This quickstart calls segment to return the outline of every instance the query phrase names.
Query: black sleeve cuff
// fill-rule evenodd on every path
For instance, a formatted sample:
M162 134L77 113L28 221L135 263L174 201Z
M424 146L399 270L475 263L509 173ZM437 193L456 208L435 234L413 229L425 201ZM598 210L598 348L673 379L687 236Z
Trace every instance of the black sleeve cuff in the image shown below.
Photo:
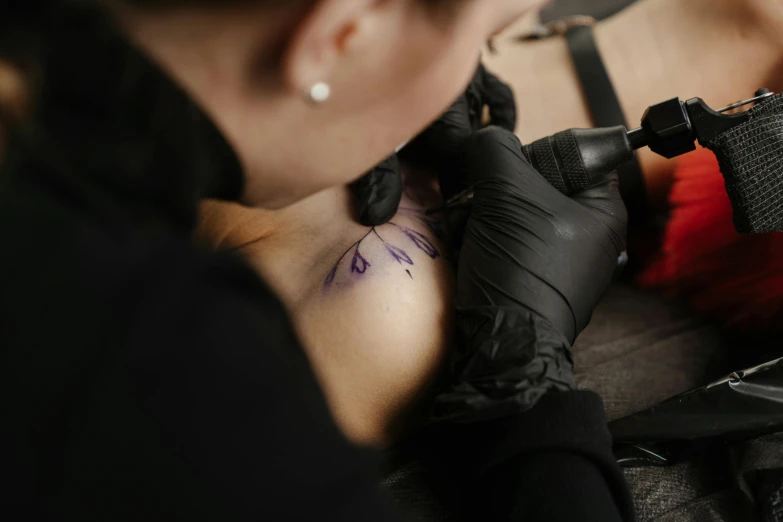
M597 394L585 391L551 392L542 397L536 406L523 414L491 421L450 426L458 435L452 441L471 452L470 464L473 472L489 488L494 480L517 480L522 474L510 471L509 467L523 468L542 455L569 455L586 460L600 472L623 521L634 521L632 500L623 474L612 452L612 439L607 427L603 403ZM520 490L506 484L503 489ZM563 477L564 484L575 477Z

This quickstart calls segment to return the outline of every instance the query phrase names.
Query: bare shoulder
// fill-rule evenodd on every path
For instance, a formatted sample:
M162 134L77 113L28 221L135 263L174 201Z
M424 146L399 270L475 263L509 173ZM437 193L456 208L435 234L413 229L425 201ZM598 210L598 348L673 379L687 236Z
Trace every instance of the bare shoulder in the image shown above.
M322 276L307 297L300 302L292 315L339 424L356 441L381 445L394 437L402 418L433 381L440 369L451 331L451 305L454 277L438 234L436 223L428 219L415 204L404 205L390 224L367 230L363 237L339 246L324 260Z

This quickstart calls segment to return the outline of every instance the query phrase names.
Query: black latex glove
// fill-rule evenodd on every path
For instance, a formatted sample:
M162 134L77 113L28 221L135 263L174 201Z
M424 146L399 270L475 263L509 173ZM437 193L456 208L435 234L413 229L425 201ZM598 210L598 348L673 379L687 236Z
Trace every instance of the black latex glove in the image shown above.
M358 221L365 226L377 226L387 223L396 213L399 206L403 191L400 165L396 153L351 185L357 200Z
M416 165L435 170L439 174L442 196L446 200L467 187L464 181L454 174L462 167L465 142L478 130L484 127L484 107L488 108L490 119L489 124L501 127L513 132L515 128L517 118L515 101L511 88L485 69L480 64L466 91L446 112L443 116L416 138L401 152L405 159Z
M453 389L437 398L436 416L442 418L496 417L528 409L550 390L569 390L575 388L570 347L578 334L586 327L597 304L609 286L618 268L618 260L625 249L627 216L616 177L571 199L564 196L526 162L517 137L503 129L492 127L477 132L467 143L461 176L474 187L475 192L459 255L456 298L457 322L459 339L450 370Z
M405 157L419 163L429 163L439 167L445 161L452 165L456 161L455 156L461 155L463 143L476 131L484 127L484 107L489 110L489 120L488 124L501 127L513 132L516 125L516 108L512 89L490 73L480 64L467 89L447 111L434 123L413 140L405 149Z
M449 175L461 162L464 142L477 130L483 126L484 107L488 107L491 123L513 131L516 124L516 109L512 90L480 64L468 88L440 118L403 149L402 156L408 161L420 167L434 169L441 175L441 189L446 199L464 187L464 183ZM393 156L354 183L352 187L358 201L358 218L360 223L366 226L377 226L388 222L396 213L402 194L401 172L397 157Z

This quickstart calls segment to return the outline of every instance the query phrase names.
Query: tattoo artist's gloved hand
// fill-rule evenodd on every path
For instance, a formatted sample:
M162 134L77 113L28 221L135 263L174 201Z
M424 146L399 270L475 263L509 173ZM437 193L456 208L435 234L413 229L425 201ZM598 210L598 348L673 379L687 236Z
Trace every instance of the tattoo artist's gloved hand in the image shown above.
M357 200L358 220L363 226L377 226L387 223L397 212L403 191L400 164L396 154L377 166L371 171L351 185Z
M468 88L452 106L431 126L409 144L401 153L408 161L421 167L433 168L448 175L460 163L463 142L483 126L484 107L488 107L491 123L513 131L516 124L516 107L511 89L480 64ZM360 223L366 226L377 226L388 222L396 213L402 194L400 166L395 154L352 185L358 201L358 216ZM441 187L444 197L448 198L464 186L449 176L444 176Z
M475 132L485 126L484 109L488 108L490 125L501 127L513 132L515 128L517 119L516 107L512 89L480 65L464 94L447 110L445 114L410 143L401 153L406 160L423 167L433 169L439 174L442 196L447 199L466 188L463 182L452 174L463 165L464 144Z
M570 348L577 335L586 327L597 304L609 286L618 268L618 260L625 248L627 216L615 178L572 198L565 197L526 162L517 137L503 129L492 127L477 132L466 145L465 164L460 175L474 187L475 193L459 253L456 301L459 342L450 369L454 389L439 396L435 414L442 419L476 420L513 414L530 408L546 393L553 390L569 390L575 388Z

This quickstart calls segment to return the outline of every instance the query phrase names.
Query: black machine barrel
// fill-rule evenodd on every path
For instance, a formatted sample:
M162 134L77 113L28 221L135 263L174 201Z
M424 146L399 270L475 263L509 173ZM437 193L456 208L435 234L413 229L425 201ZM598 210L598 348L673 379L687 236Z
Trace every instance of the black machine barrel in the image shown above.
M633 158L634 151L627 129L621 125L617 127L593 129L570 129L542 139L523 147L523 153L529 162L555 187L566 195L577 193L600 183L606 179L606 174Z

